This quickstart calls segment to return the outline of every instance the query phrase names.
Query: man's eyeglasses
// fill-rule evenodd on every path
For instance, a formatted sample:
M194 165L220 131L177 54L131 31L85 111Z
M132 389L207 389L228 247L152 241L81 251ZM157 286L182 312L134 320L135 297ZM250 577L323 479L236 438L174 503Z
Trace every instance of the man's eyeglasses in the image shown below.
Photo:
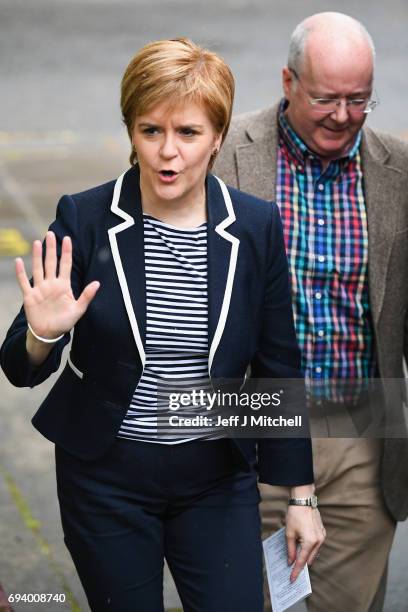
M314 98L309 95L302 84L298 75L294 69L289 68L290 72L294 75L300 86L306 95L310 104L316 112L327 114L330 114L336 111L342 102L343 98ZM345 100L347 110L352 113L362 113L367 114L373 111L379 103L379 99L367 98L344 98Z

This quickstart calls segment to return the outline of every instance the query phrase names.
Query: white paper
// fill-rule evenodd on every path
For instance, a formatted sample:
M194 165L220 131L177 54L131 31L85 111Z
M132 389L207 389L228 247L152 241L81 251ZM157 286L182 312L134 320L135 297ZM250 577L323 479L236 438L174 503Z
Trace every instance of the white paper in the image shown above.
M287 548L284 527L263 541L263 547L272 607L273 612L282 612L303 599L312 593L308 569L307 564L299 575L295 582L290 583L290 575L294 564L288 567L287 560Z

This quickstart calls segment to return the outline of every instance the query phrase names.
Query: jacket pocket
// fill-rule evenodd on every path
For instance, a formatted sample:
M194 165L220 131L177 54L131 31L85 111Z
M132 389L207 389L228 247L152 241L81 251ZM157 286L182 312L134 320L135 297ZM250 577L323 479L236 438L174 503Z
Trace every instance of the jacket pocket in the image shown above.
M103 455L113 443L128 408L116 402L109 401L100 385L90 383L84 378L83 381L68 362L65 368L34 416L32 421L34 426L49 440L60 446L73 455L82 459L92 460Z

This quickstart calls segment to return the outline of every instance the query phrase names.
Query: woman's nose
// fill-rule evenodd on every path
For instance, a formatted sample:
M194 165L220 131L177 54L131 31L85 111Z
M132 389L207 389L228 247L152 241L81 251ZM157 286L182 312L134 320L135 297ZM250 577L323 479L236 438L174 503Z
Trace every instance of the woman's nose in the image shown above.
M176 139L174 134L167 133L169 134L164 134L163 140L160 152L163 158L171 158L177 155L178 152Z

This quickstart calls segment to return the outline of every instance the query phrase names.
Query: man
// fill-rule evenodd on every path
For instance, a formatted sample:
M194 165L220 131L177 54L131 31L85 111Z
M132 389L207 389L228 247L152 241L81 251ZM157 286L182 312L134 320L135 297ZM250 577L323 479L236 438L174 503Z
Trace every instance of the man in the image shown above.
M403 378L403 357L408 355L408 338L405 331L408 308L408 144L363 127L367 114L377 106L373 87L374 49L371 38L362 25L350 17L337 13L321 13L304 20L295 30L291 38L288 63L283 70L284 98L277 106L235 117L214 171L229 184L267 200L275 200L280 207L291 275L295 320L309 390L317 496L328 538L311 570L313 594L307 603L311 612L372 612L382 610L385 590L387 563L397 520L404 520L408 512L408 448L400 394L383 380ZM367 418L367 380L381 376L385 405L386 439L370 436L370 422ZM265 536L283 524L288 495L284 489L262 486L262 511ZM347 392L334 383L355 379L360 383Z

